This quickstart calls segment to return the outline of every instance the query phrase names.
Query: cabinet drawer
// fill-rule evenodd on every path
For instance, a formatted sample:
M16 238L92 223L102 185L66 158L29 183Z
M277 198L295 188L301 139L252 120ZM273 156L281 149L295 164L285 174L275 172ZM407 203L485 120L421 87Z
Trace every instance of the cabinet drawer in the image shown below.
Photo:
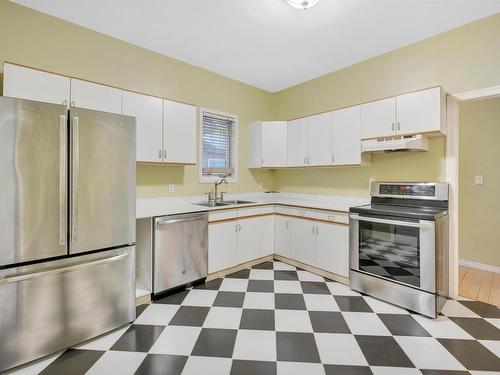
M238 213L236 209L230 209L232 210L227 210L213 211L209 212L209 222L223 221L226 220L236 219Z
M293 216L302 217L308 217L308 211L307 209L299 208L290 208L289 210L289 214Z
M241 208L237 209L239 218L243 217L260 215L273 214L274 212L274 208L273 204L268 206L261 206L255 207Z
M348 224L349 222L349 217L347 213L336 212L320 211L311 211L309 212L308 213L308 217L320 220L339 223Z
M290 215L290 209L289 207L277 205L276 207L275 205L275 213L278 214Z

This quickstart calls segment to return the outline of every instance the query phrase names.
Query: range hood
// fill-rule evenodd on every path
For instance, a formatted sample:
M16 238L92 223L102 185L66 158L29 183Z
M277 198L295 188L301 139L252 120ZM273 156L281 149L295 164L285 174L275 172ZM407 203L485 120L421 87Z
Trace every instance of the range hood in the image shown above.
M382 152L405 151L428 151L428 138L422 135L415 135L413 136L407 136L384 138L379 139L367 140L362 141L362 152L365 153L372 152L370 153Z

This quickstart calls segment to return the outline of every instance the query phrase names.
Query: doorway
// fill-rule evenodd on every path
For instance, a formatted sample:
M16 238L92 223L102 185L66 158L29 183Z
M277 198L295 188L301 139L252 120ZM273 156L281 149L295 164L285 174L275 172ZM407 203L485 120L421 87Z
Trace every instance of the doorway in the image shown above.
M458 223L459 295L468 298L495 305L500 306L500 145L500 97L495 97L459 103L459 119L458 123L459 131L458 163L459 177L458 181L459 189L458 204L460 213Z

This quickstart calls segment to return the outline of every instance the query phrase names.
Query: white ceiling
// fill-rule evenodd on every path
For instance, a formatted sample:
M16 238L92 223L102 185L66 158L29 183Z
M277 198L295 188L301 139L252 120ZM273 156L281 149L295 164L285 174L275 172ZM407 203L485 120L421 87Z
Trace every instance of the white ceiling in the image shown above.
M317 6L306 11L294 9L286 4L286 0L14 0L15 2L157 52L269 91L275 92L459 26L500 11L500 0L321 0Z

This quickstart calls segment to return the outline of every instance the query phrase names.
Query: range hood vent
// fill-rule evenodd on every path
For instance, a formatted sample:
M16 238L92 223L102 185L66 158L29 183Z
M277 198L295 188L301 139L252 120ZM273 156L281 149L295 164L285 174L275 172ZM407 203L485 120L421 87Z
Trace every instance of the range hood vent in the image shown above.
M399 151L428 151L428 138L422 135L415 135L413 136L407 136L384 138L380 139L366 140L362 141L362 152L365 153L390 152Z

